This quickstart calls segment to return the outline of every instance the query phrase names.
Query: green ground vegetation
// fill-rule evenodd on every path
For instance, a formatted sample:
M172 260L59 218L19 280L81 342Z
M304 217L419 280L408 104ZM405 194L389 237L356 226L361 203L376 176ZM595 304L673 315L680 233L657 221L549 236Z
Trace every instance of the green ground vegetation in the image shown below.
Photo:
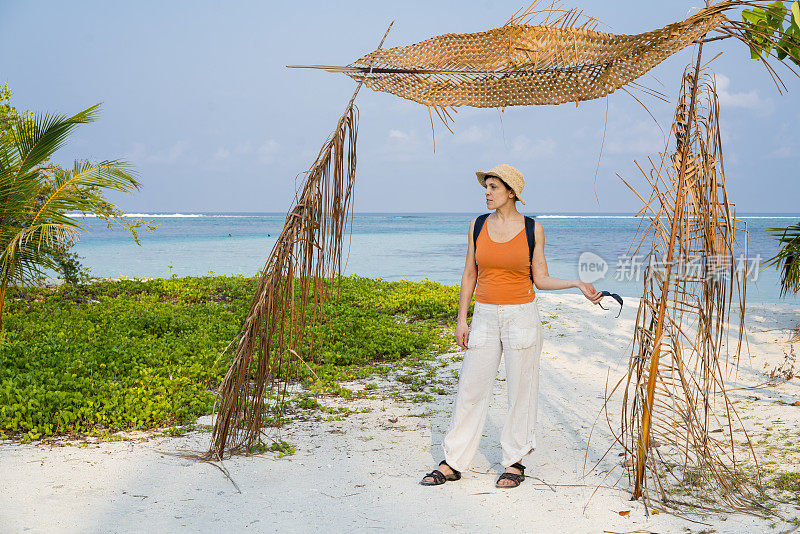
M256 289L257 278L237 276L174 277L165 279L106 281L46 288L11 288L7 301L7 317L0 342L0 437L33 440L56 434L84 434L101 430L146 429L191 424L197 416L212 413L216 390L230 363L230 355L220 356L221 351L237 335ZM452 331L458 303L458 287L429 282L391 282L354 276L342 278L340 298L326 312L328 319L313 349L300 350L305 364L299 367L299 378L310 391L348 396L353 393L340 385L338 381L386 374L388 361L423 361L452 347Z

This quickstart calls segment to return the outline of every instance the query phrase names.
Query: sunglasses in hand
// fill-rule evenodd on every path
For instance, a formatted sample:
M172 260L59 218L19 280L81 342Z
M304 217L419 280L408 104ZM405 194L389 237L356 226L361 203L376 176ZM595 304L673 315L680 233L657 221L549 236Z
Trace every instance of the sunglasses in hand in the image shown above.
M600 294L604 297L607 296L611 297L619 303L620 307L619 311L616 316L618 318L621 313L622 308L623 304L623 300L618 294L603 290ZM598 301L598 305L604 310L608 310L608 308L603 307L601 303Z

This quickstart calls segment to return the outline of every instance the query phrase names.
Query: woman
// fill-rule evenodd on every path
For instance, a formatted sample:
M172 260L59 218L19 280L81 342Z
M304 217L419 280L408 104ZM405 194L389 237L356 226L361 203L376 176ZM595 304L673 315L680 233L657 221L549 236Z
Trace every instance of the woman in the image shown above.
M487 172L477 171L477 179L485 188L486 206L493 211L486 219L474 244L473 240L474 220L470 223L466 262L462 277L458 317L455 334L457 345L466 350L461 368L457 396L450 427L442 443L446 459L420 481L424 485L437 485L461 478L461 471L468 469L477 450L487 413L493 385L502 354L506 360L508 399L508 417L501 436L503 474L497 479L496 486L506 488L517 487L524 479L524 468L520 461L535 448L535 428L538 394L539 359L542 348L542 329L533 285L540 290L580 289L592 303L598 303L603 296L592 285L576 280L565 280L549 276L544 253L545 234L541 224L534 225L535 243L531 262L523 217L516 208L516 201L524 202L520 195L525 186L522 174L511 165L501 164ZM467 311L474 292L475 304L471 329L467 324Z

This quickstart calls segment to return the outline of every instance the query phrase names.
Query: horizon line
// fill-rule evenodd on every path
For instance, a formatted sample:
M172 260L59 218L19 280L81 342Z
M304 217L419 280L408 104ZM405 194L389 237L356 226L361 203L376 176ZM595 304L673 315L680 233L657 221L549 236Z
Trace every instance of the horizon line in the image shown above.
M132 210L124 215L148 214L157 214L161 215L170 214L253 214L276 215L285 215L289 211L213 211L191 210ZM353 215L364 214L449 214L455 215L470 214L480 212L486 212L486 210L477 210L473 211L354 211ZM622 214L635 216L637 211L535 211L534 213L545 215L618 215ZM752 214L773 215L800 216L800 212L780 211L741 211L737 215L748 215ZM521 213L531 213L531 210L517 210ZM81 215L75 211L70 213Z

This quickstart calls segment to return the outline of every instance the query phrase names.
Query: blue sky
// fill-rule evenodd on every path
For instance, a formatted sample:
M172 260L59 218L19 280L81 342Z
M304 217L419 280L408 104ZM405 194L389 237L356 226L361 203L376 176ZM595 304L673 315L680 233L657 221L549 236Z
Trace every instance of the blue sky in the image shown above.
M285 64L346 64L374 49L391 19L396 22L384 46L406 45L441 33L481 31L501 25L523 4L517 1L377 2L49 2L0 0L0 84L9 83L17 108L69 114L103 101L101 120L78 130L58 160L124 158L136 167L144 188L135 194L112 196L123 209L134 212L173 211L286 211L293 202L295 190L356 86L350 78L321 71L286 69ZM640 202L621 182L616 173L642 188L645 184L633 161L643 161L665 147L659 128L636 101L621 91L601 100L574 104L489 110L458 108L453 136L437 123L434 154L427 108L389 95L362 89L357 101L360 112L355 211L412 211L483 212L483 192L473 172L507 161L526 174L526 213L580 211L625 212L638 210ZM707 45L705 58L724 52L713 64L718 80L729 194L741 212L796 212L800 196L800 139L798 135L800 84L795 76L777 65L791 92L781 97L767 74L740 43L730 40ZM575 1L568 4L598 18L615 33L640 33L686 17L704 4L698 1L632 2ZM695 54L689 48L661 64L639 81L675 99L683 69ZM667 131L674 107L638 93ZM608 104L608 123L604 151L595 183L595 172Z

